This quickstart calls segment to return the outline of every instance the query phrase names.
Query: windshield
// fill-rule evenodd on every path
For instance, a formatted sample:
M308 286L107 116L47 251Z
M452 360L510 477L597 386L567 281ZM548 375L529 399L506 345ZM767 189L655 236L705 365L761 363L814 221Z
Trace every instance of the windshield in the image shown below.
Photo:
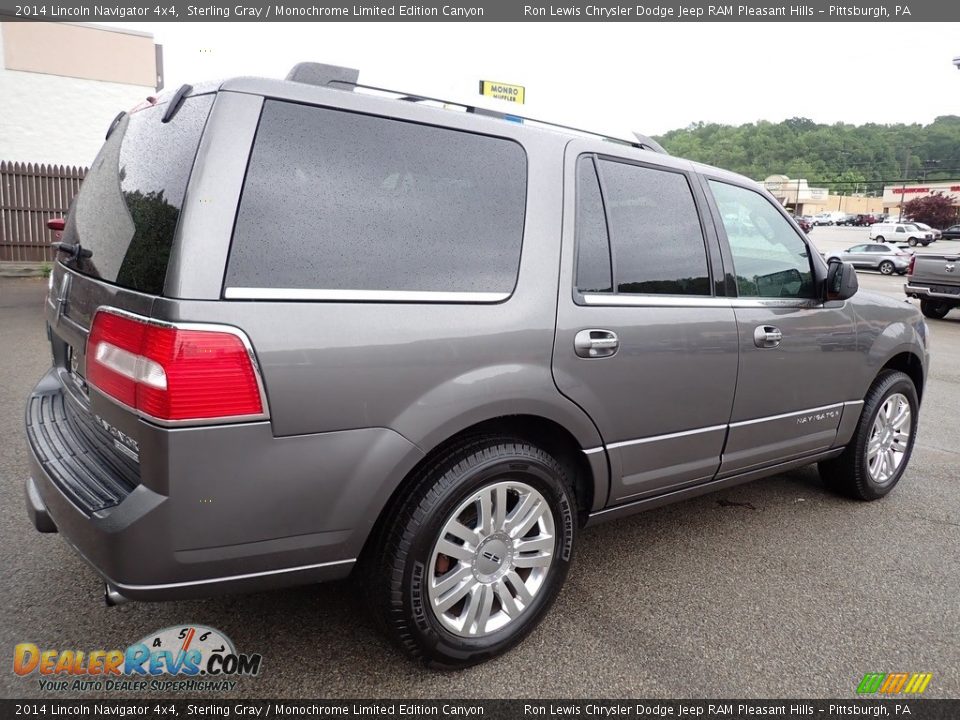
M68 216L62 240L67 243L77 244L90 253L88 257L69 259L66 264L79 272L123 287L150 294L162 294L170 252L188 180L203 128L213 100L213 94L188 98L169 122L161 122L166 104L123 116L105 143L85 178Z

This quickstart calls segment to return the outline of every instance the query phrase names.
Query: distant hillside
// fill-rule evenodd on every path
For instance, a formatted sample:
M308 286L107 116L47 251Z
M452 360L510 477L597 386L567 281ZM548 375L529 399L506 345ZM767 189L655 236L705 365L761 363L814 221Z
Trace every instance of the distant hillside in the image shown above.
M960 178L960 116L940 116L930 125L879 125L819 124L805 118L792 118L777 124L765 121L737 126L696 123L684 129L674 130L656 138L671 154L711 164L758 179L774 174L785 174L792 178L805 178L814 186L829 186L833 191L847 193L866 190L872 194L881 193L883 184L899 183L903 177L904 157L909 154L907 181Z

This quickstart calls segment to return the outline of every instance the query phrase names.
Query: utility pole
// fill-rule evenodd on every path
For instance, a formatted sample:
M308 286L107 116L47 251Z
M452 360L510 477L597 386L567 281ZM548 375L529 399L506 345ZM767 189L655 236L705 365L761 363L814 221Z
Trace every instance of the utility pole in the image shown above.
M903 218L903 210L905 191L905 187L908 170L911 146L906 146L904 150L904 167L902 177L902 183L900 200L898 218L898 222L901 222Z

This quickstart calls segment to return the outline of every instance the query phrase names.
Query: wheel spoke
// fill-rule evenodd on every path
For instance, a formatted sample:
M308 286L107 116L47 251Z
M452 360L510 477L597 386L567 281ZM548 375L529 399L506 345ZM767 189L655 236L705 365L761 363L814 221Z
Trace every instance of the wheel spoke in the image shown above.
M500 601L501 606L503 610L510 618L514 618L519 614L521 610L503 579L500 579L495 586L495 592Z
M554 548L555 537L547 535L541 535L534 538L526 539L519 539L514 541L514 547L517 553L536 551L552 552Z
M479 508L478 513L478 528L481 535L489 535L493 530L493 513L490 492L483 492L478 499Z
M447 573L440 579L434 579L433 589L435 597L440 597L462 582L466 579L472 576L472 569L468 566L464 565Z
M489 585L479 584L472 589L467 601L463 616L463 631L469 634L480 634L484 632L491 613L493 597L493 592Z
M536 498L528 507L524 515L512 515L512 520L508 521L509 529L509 534L514 538L520 538L527 533L543 514L546 509L546 504L542 499Z
M493 531L503 530L506 519L507 513L507 488L504 486L498 486L495 491L494 504Z
M446 539L441 539L437 545L437 552L441 553L455 559L461 560L470 563L473 559L473 551L467 547L454 543Z
M468 528L456 518L449 522L445 528L445 534L450 534L464 542L469 547L475 549L479 544L481 539L479 534L476 530Z
M552 554L548 553L536 553L538 554L520 556L514 558L513 565L516 568L523 568L546 567L550 565L552 558Z
M513 588L516 594L516 598L526 606L532 601L533 597L527 588L523 581L515 571L509 571L504 579L508 581Z
M439 613L444 613L459 602L465 596L473 590L479 584L473 580L467 580L450 591L441 597L434 599L434 610Z
M869 460L874 457L880 449L881 445L881 440L879 435L875 435L868 443L867 448L867 456Z
M910 410L909 405L904 405L898 412L891 422L891 427L895 430L901 430L905 424L909 422L910 418Z

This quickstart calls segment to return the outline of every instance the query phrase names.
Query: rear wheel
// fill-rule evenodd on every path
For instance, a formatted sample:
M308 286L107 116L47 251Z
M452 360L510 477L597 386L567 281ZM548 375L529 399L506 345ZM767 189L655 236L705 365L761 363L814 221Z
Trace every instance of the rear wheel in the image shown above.
M418 473L406 498L394 510L367 565L368 596L380 620L393 640L409 655L437 667L452 668L465 667L495 657L515 645L535 627L551 605L565 579L570 564L576 525L576 511L567 469L544 450L519 439L499 436L474 439L460 444Z
M885 242L884 241L884 236L880 235L879 235L872 239L876 242L881 243Z
M879 268L880 273L884 275L891 275L895 269L893 264L890 260L885 260L880 263Z
M927 299L921 299L920 303L921 311L924 316L933 319L943 319L948 313L952 309L953 305L947 301Z
M853 436L843 453L836 458L818 464L819 473L828 487L842 494L861 500L876 500L890 492L900 479L908 464L914 444L919 401L913 381L904 372L888 370L881 372L867 393L859 420Z

